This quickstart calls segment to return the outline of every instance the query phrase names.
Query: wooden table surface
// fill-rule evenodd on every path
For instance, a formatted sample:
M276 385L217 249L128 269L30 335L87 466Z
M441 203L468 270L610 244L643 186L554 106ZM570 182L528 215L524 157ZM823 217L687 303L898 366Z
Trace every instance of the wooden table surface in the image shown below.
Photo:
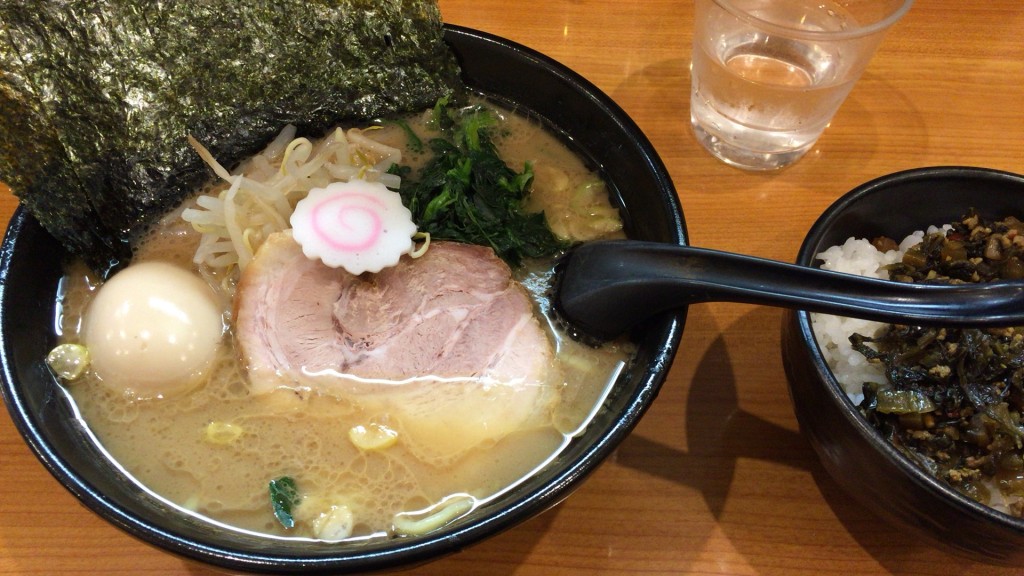
M554 509L506 533L410 573L437 575L620 574L1012 574L1021 572L958 559L883 524L848 500L825 472L799 431L791 408L779 350L780 311L734 303L691 306L680 352L658 399L632 435L572 497ZM663 158L678 188L692 244L792 261L809 225L840 195L862 182L894 171L932 165L974 165L1024 173L1024 13L1018 0L921 0L891 32L816 148L796 165L777 173L746 173L721 164L699 148L688 127L692 3L666 0L441 0L445 21L498 34L536 49L575 69L617 101L646 133ZM98 519L73 499L35 460L7 417L0 417L0 574L204 574L212 573L142 544ZM6 190L0 196L0 218L6 221L16 204Z

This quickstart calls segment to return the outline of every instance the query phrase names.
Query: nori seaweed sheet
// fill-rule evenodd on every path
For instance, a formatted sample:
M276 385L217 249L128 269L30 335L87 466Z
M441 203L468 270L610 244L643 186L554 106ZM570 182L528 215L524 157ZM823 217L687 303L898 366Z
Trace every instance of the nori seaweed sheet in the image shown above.
M23 0L0 3L0 177L49 232L97 271L107 272L128 261L133 237L208 180L211 174L185 140L191 133L228 167L257 152L288 122L297 125L301 133L318 135L337 124L428 108L440 97L459 90L458 65L444 40L437 3L423 0L193 0L170 2L147 0Z

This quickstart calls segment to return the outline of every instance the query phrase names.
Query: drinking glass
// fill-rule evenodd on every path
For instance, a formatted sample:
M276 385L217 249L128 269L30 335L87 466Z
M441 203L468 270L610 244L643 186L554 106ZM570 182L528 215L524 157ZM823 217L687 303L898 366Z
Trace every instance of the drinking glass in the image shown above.
M770 170L785 167L802 157L813 146L866 67L888 29L910 9L913 0L696 0L692 64L691 125L697 140L716 157L730 165L749 170Z

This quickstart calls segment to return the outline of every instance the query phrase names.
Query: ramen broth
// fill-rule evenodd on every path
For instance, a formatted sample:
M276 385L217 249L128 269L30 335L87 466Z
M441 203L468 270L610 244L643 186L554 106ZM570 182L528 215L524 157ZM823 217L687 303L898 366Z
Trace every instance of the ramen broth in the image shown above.
M140 400L104 385L91 372L67 386L84 419L111 457L147 489L187 510L240 529L284 537L335 539L370 537L430 529L507 490L556 455L597 410L615 378L632 354L631 344L618 342L594 350L565 338L545 319L545 294L551 278L551 261L531 263L514 273L530 294L543 327L555 344L556 356L548 372L545 394L521 429L471 447L454 460L431 458L429 451L410 449L416 439L402 438L385 449L359 449L350 438L350 429L371 423L402 431L403 425L374 394L298 394L288 389L252 395L229 328L207 380L182 393ZM555 233L588 238L619 234L615 226L572 217L570 192L596 183L599 178L556 138L534 122L507 112L496 145L513 169L532 161L537 176L530 206L547 210ZM195 270L192 260L200 235L180 218L181 209L167 216L139 245L133 262L166 261ZM70 268L64 281L59 310L62 342L80 342L83 314L99 285L81 264ZM283 475L294 479L299 495L293 528L285 528L272 512L267 483ZM404 147L404 133L395 127L386 127L373 133L373 138ZM332 510L347 509L351 529L329 530ZM415 131L429 138L423 115L407 119ZM230 321L231 292L218 285L225 316ZM404 530L396 519L416 520L437 513L435 519ZM424 159L403 152L403 165L420 166ZM602 198L598 210L611 210L606 198Z

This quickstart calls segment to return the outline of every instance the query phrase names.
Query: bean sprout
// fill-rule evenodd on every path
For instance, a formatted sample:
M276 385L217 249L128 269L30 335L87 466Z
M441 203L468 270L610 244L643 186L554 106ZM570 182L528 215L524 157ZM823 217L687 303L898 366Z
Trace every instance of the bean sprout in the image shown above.
M258 249L269 235L289 228L288 222L297 202L306 196L310 189L356 178L380 182L391 189L397 189L401 183L399 176L385 172L393 165L401 161L401 151L373 140L366 135L367 130L351 129L346 132L339 128L317 142L295 137L297 129L289 124L262 152L231 173L200 143L190 136L190 144L224 184L212 187L194 200L194 204L183 211L182 217L202 235L193 260L198 265L219 271L244 270Z

